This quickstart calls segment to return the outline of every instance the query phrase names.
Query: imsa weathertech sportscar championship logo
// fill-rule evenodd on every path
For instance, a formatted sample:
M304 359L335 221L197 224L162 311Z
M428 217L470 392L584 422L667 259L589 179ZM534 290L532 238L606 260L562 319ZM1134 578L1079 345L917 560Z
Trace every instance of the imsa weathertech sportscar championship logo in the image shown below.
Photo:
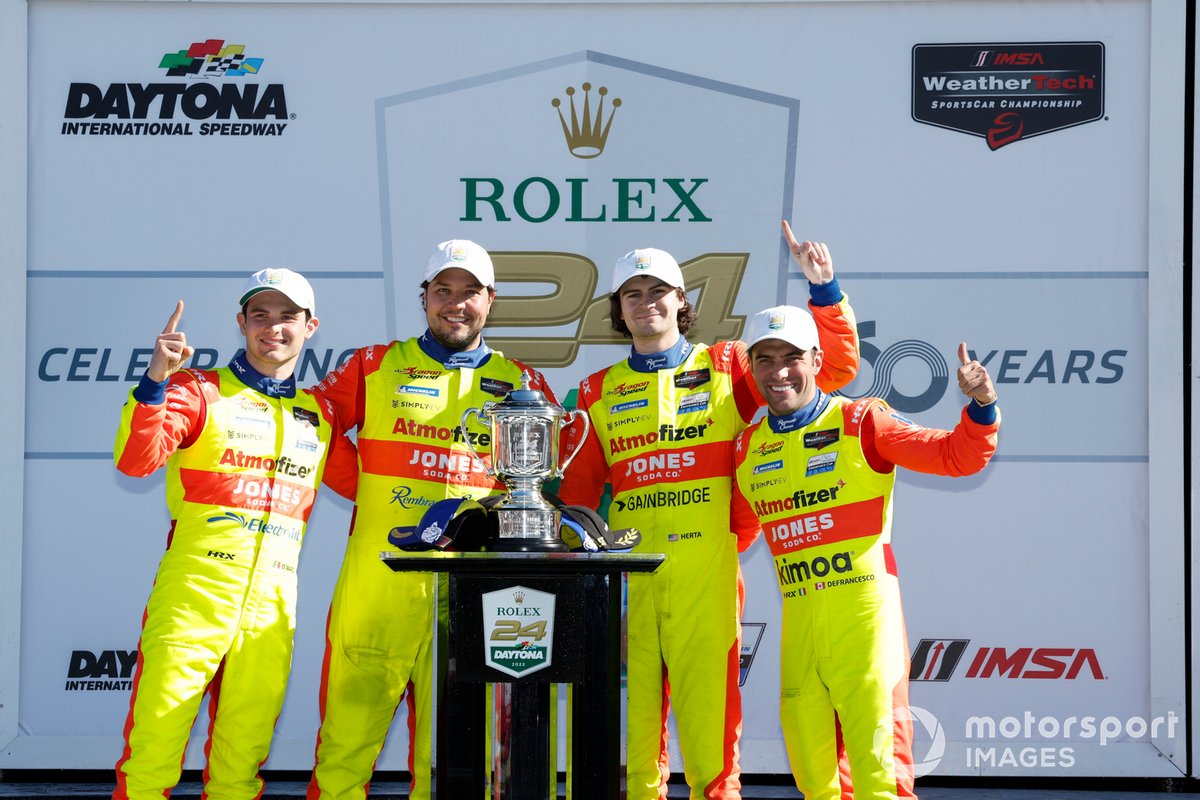
M162 55L157 68L165 70L165 78L186 79L143 83L112 83L105 86L80 80L69 84L61 128L61 135L116 136L281 136L291 120L282 83L261 84L245 78L257 77L266 59L246 56L243 44L227 44L222 39L209 39Z
M912 49L912 118L916 121L985 138L992 151L1016 141L1101 119L1104 115L1104 45L1099 42L1060 43L918 44Z
M485 661L486 665L510 676L519 678L550 666L552 661L555 605L555 595L519 586L482 594Z

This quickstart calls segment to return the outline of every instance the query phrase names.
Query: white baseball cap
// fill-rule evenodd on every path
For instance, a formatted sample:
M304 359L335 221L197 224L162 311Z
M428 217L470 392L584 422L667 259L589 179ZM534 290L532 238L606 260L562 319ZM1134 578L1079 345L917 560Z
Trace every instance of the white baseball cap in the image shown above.
M490 256L484 248L470 240L454 239L439 243L431 255L424 272L423 282L429 282L446 269L455 268L463 269L471 274L485 287L494 288L495 284L494 268Z
M750 319L743 336L748 349L765 340L778 339L792 345L802 351L807 351L820 345L816 326L812 316L805 310L794 306L782 305L761 310Z
M286 268L269 268L255 272L247 281L240 296L239 305L244 306L250 297L260 292L269 290L278 291L298 306L315 316L315 296L312 286L301 274Z
M620 258L615 265L611 292L616 294L627 280L644 275L654 277L675 288L686 289L681 270L676 260L667 252L654 248L639 248L631 251Z

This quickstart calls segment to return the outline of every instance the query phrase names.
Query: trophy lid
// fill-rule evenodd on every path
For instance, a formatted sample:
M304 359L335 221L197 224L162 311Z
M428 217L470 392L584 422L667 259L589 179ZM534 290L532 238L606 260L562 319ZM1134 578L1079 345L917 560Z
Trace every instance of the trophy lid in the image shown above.
M531 377L528 371L522 373L522 387L509 391L500 405L507 409L534 410L547 411L558 408L547 401L545 395L541 391L529 388Z

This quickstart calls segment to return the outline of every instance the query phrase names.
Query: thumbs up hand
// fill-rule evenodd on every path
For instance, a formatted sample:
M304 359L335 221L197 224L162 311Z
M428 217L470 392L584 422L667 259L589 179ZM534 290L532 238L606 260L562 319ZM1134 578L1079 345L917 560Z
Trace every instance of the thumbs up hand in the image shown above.
M976 401L979 405L986 406L996 402L997 395L991 378L985 367L977 361L970 358L969 352L965 342L960 342L958 349L958 357L961 365L957 372L958 383L962 392Z

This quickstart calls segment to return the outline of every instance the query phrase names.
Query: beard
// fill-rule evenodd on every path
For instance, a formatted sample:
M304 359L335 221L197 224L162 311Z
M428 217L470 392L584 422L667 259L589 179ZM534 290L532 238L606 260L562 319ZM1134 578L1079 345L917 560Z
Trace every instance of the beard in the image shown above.
M464 350L471 346L480 334L484 326L481 320L471 320L464 326L457 326L449 327L439 319L429 320L429 329L432 336L438 343L450 350Z

